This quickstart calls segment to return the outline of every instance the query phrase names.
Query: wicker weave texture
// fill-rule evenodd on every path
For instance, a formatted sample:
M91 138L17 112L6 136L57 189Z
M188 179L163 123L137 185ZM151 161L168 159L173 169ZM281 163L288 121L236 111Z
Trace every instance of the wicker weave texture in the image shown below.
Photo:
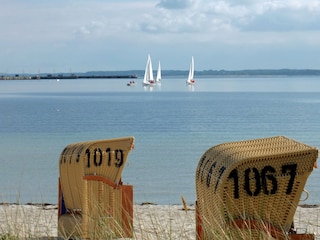
M61 216L60 217L58 223L58 232L62 237L71 236L82 239L98 239L105 238L106 236L114 238L121 236L125 236L132 237L132 231L133 219L123 207L123 192L121 187L115 188L102 181L86 180L84 184L85 194L83 198L83 207L80 211L70 212ZM129 226L125 225L129 220Z
M129 153L133 147L134 141L134 137L125 137L123 138L119 138L104 140L93 141L76 143L66 146L60 155L59 162L59 168L62 191L64 195L65 205L68 209L82 209L81 203L84 195L83 188L84 181L83 178L87 175L95 175L103 177L111 181L116 184L118 184Z
M196 187L197 201L204 234L209 236L212 232L213 227L217 231L223 231L226 225L235 220L240 219L254 219L261 222L270 224L281 230L288 231L292 223L295 211L308 177L312 171L315 163L318 157L318 150L315 148L288 138L283 136L243 141L226 143L215 146L207 150L200 159L196 171Z
M121 236L123 227L122 224L122 195L121 189L116 189L102 182L96 181L88 181L87 190L87 196L90 196L87 203L89 208L83 208L83 216L87 216L88 221L86 224L83 220L84 227L82 228L87 230L82 233L82 238L89 239L87 238L95 239L99 236L104 236L103 231L109 230L115 234ZM115 233L119 232L119 234Z

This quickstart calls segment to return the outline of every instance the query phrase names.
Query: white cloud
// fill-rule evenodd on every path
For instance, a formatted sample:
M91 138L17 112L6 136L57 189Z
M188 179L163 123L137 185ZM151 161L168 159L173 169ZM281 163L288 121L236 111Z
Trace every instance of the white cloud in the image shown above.
M257 52L272 47L277 50L279 46L283 47L296 45L296 49L306 46L319 48L320 40L320 0L258 0L142 0L138 1L122 0L84 0L48 1L32 0L28 1L16 0L0 0L1 7L0 22L0 28L3 34L0 35L0 45L2 57L5 61L0 59L0 67L9 64L17 64L28 59L31 64L35 65L44 63L39 59L51 55L48 65L58 61L63 65L76 63L84 68L85 57L94 66L98 66L97 60L103 61L106 55L112 55L119 59L123 52L129 56L127 61L137 55L145 61L145 55L152 50L159 55L174 54L175 58L189 56L191 52L198 52L205 55L211 53L215 56L217 51L223 49L227 52L232 48L234 53L241 52L237 47L245 48L255 46ZM118 68L123 62L114 61L111 68ZM134 65L132 60L132 66L127 68L139 68L140 65ZM30 55L37 56L30 60ZM61 59L62 54L68 56Z
M274 32L283 31L281 32L301 31L320 30L319 22L320 18L319 11L320 13L320 1L306 1L294 0L292 1L267 1L262 4L258 4L252 5L250 12L251 19L245 24L241 24L237 25L241 30L262 31Z
M97 21L92 21L85 25L80 27L79 29L75 30L75 34L86 35L101 35L105 27L105 23Z
M36 41L37 39L60 40L73 39L75 33L77 38L81 36L95 38L106 38L112 36L120 36L140 34L202 34L215 33L223 31L265 31L269 32L288 31L319 30L320 10L320 1L285 0L281 1L257 1L253 0L235 1L228 1L218 0L214 1L198 0L162 0L158 2L136 2L126 1L122 2L94 1L80 1L78 5L72 1L31 5L28 1L5 5L3 9L4 15L0 16L0 27L10 36L17 37L21 34Z
M188 8L192 5L193 1L194 0L160 0L160 2L156 5L159 7L167 9L184 9Z

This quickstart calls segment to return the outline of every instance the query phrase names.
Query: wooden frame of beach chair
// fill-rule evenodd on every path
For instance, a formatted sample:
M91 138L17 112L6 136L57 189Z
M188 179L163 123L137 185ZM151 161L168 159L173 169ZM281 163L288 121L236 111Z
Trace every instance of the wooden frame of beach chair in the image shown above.
M122 172L127 160L128 155L134 146L134 137L125 137L112 139L76 143L68 145L62 152L59 159L59 193L58 216L58 236L65 238L98 239L116 237L132 237L133 233L133 185L123 185L121 179Z
M196 171L196 192L197 196L196 207L196 231L198 240L211 239L290 239L294 240L309 239L314 239L314 234L296 234L292 226L294 215L307 180L315 165L318 157L318 149L282 136L266 138L244 141L226 143L215 146L207 150L200 159Z

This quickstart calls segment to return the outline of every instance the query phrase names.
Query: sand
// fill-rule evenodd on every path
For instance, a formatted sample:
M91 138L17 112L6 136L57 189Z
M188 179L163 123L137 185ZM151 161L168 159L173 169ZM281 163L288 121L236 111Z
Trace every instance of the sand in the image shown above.
M188 206L188 212L184 211L182 205L159 205L148 204L144 205L134 205L134 231L135 239L195 239L196 232L195 221L195 210L194 206ZM57 205L26 205L2 204L0 207L0 230L1 234L5 234L25 236L28 239L57 239ZM299 233L316 233L316 239L320 239L320 224L320 206L307 206L298 206L295 216L295 227Z

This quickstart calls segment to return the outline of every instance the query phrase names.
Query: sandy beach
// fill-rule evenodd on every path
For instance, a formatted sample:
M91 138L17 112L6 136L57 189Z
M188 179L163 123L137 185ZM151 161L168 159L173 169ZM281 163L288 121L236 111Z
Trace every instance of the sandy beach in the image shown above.
M188 206L188 211L184 210L182 205L160 205L147 204L143 205L134 205L134 239L195 239L196 232L195 225L195 206ZM21 237L26 237L26 239L57 239L57 205L26 205L2 204L0 207L0 230L2 235L9 234L14 236L18 234ZM307 232L316 234L316 239L320 239L320 206L316 205L302 205L297 208L294 222L298 233L303 233Z

